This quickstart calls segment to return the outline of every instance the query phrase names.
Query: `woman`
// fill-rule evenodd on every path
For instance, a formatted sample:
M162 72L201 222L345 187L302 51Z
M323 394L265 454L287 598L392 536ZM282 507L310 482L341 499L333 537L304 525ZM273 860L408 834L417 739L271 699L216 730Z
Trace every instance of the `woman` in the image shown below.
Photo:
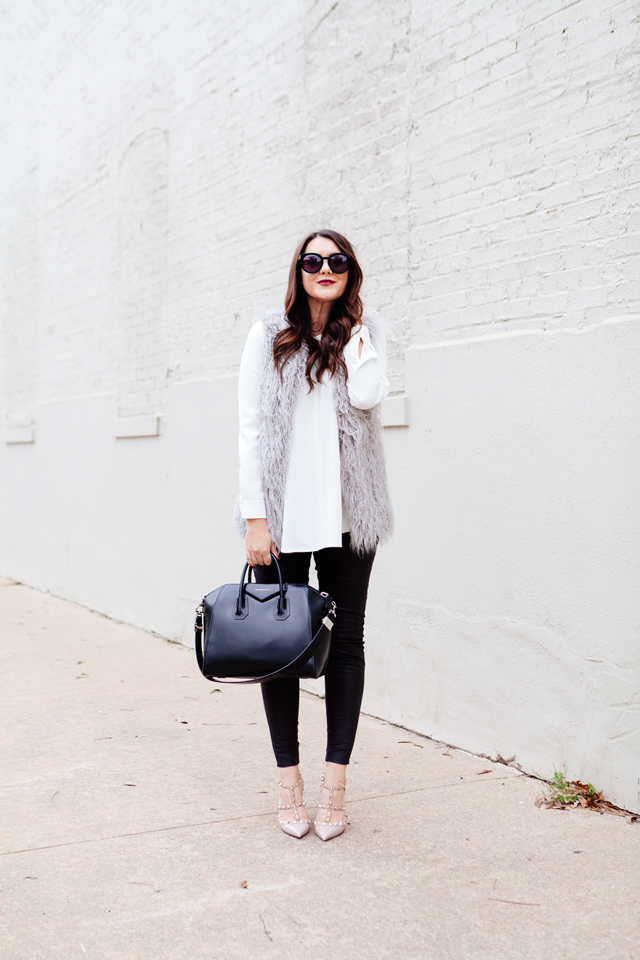
M269 554L278 556L285 581L308 584L310 561L313 553L320 589L333 596L338 608L325 680L327 727L326 764L315 831L325 841L344 832L346 771L355 739L364 683L363 629L368 584L377 544L391 534L392 518L381 440L379 404L389 391L386 369L385 341L379 320L363 315L359 292L363 275L350 243L337 232L326 230L310 234L298 247L292 263L284 310L270 312L250 330L241 363L239 383L240 421L240 493L235 512L236 529L244 535L247 562L255 568L256 582L277 582L277 572ZM309 831L298 753L299 680L287 678L262 683L262 694L278 769L280 825L284 832L299 839Z

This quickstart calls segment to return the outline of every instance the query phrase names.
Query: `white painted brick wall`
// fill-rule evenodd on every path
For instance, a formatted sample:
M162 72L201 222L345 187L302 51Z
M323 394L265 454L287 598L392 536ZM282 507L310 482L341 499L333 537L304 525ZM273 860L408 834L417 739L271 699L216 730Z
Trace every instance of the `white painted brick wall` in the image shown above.
M452 6L444 3L415 6L412 19L412 44L417 52L413 68L419 79L411 106L414 131L411 141L412 281L412 340L471 329L510 326L548 326L589 324L637 307L638 231L632 220L639 172L631 144L638 129L637 92L637 11L632 3L541 3L488 5L470 2Z
M635 307L639 241L631 217L639 193L632 138L638 132L635 4L536 2L487 6L480 2L305 4L239 4L232 12L213 3L64 4L53 10L10 2L2 13L3 117L6 174L3 179L4 376L11 415L21 417L36 400L117 387L122 416L161 412L168 384L187 377L227 375L236 368L246 330L260 307L281 302L290 251L302 231L328 223L352 235L366 265L368 302L397 325L390 342L393 389L403 390L403 351L412 343L471 329L591 323ZM37 353L37 369L22 360L25 339Z
M348 9L313 6L301 17L286 3L240 8L236 20L201 3L191 17L170 3L161 8L114 6L79 21L73 4L42 26L39 51L43 79L53 76L44 91L35 85L6 117L13 136L26 144L10 156L17 180L30 153L29 131L34 122L41 131L37 166L48 209L42 212L38 256L29 255L30 269L45 272L43 294L51 312L47 368L38 378L41 398L118 385L121 413L132 415L161 409L163 392L173 379L225 374L236 368L246 331L258 309L281 301L291 250L302 232L327 222L352 234L369 269L368 293L379 311L401 321L408 313L407 255L408 139L408 4L380 6L373 17L365 3ZM8 179L6 208L11 211L4 242L9 245L9 225L25 218L24 202L18 201ZM402 350L406 343L404 323L391 347L397 389L402 387ZM15 72L24 70L34 50L27 44L22 51L5 50ZM72 57L64 54L64 43L79 30ZM15 20L30 20L29 7L10 10ZM7 47L24 25L14 24L4 37ZM11 288L26 288L12 270L7 282ZM150 33L145 17L159 25ZM160 205L166 222L156 222ZM71 314L62 307L71 298Z

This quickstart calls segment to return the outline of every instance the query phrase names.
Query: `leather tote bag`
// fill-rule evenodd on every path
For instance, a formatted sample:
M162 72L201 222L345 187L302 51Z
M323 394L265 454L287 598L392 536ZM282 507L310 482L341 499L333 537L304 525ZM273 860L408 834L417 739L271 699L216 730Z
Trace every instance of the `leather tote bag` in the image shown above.
M208 594L196 609L195 642L198 665L205 678L219 682L259 683L282 677L315 678L322 676L326 668L330 649L331 633L336 614L336 604L330 596L306 584L283 583L281 569L275 556L271 554L278 573L278 584L260 584L251 582L252 567L245 563L240 583L223 585Z

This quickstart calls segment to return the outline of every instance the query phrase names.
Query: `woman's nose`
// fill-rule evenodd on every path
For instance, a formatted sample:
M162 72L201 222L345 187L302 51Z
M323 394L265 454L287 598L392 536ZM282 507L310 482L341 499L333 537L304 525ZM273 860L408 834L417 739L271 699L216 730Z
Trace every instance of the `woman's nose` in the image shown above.
M322 266L320 272L323 273L332 273L331 269L329 265L328 258L323 258Z

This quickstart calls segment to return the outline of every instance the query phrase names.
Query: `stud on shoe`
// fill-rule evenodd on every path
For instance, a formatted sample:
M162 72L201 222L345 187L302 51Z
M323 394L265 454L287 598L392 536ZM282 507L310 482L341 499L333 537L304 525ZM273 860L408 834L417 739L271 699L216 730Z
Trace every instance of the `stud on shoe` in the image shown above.
M300 785L302 792L304 788L304 783L300 775L298 779L293 785L284 784L278 780L278 786L290 792L291 804L278 806L278 811L294 809L295 813L295 820L291 821L283 820L279 814L278 819L278 823L283 832L288 835L298 839L302 838L309 832L310 826L310 820L301 820L298 810L299 807L304 806L304 802L298 803L295 797L295 789Z
M345 806L338 807L334 805L334 791L346 789L346 780L342 783L332 786L326 785L324 774L321 779L321 788L326 789L329 793L329 801L328 805L318 804L318 810L326 810L326 817L323 823L319 819L320 813L314 823L315 832L321 840L327 841L338 836L343 833L347 822L343 819L336 822L331 823L331 815L334 811L344 813Z

